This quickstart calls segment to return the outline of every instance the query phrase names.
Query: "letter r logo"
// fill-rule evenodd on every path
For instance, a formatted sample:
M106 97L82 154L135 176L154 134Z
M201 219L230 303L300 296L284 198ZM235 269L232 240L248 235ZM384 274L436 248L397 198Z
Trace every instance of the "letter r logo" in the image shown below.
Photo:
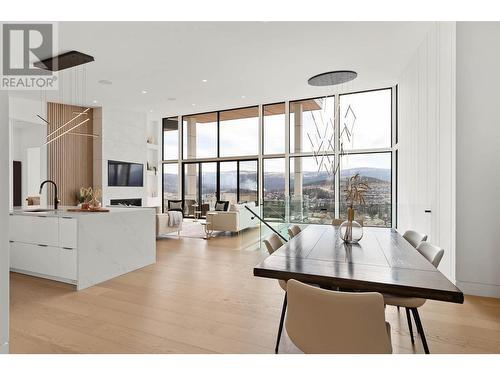
M53 56L53 29L52 24L6 24L3 24L3 36L2 40L3 48L3 75L51 75L52 72L34 67L33 63Z

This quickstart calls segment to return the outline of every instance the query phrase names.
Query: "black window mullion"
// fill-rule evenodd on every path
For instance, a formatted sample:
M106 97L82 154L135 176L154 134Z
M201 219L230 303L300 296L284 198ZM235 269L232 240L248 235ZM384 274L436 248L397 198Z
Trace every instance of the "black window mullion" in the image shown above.
M216 201L220 201L221 200L220 195L220 183L221 173L220 162L217 162L216 167Z
M237 203L241 202L240 201L240 161L237 161Z
M200 206L201 208L202 200L202 164L204 163L198 163L198 202L197 202Z
M217 156L219 159L220 155L220 112L217 112Z

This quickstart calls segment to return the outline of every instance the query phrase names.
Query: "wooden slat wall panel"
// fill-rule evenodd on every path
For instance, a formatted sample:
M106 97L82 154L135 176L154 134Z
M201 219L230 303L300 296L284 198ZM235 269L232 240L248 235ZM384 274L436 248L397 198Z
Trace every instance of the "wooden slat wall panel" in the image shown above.
M69 129L85 119L89 118L90 120L73 131L59 138L47 146L48 179L53 180L58 186L58 194L62 205L72 206L77 204L76 195L81 187L93 186L93 138L83 136L71 135L72 132L91 134L93 133L93 115L92 109L87 112L88 116L83 115L70 123L49 138L51 139ZM49 134L56 130L62 125L77 115L73 112L82 112L87 108L56 103L48 103L47 111L49 124L47 128ZM48 202L52 205L53 187L48 187Z

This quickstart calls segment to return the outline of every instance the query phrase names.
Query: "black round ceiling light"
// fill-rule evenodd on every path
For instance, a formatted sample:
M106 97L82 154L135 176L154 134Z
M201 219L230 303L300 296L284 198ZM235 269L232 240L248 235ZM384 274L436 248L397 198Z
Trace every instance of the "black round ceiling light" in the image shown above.
M353 80L357 77L357 73L353 71L345 70L340 70L338 71L333 71L319 74L312 77L308 80L309 85L316 86L329 86L336 85L348 82Z

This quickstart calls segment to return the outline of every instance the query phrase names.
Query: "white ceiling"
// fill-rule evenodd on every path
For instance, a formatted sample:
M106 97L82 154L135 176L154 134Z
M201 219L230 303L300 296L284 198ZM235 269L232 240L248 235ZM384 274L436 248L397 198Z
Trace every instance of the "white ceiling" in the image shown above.
M58 24L59 38L59 53L76 50L95 56L95 62L86 65L86 90L83 96L81 81L75 77L74 69L65 71L60 79L66 86L64 92L47 92L47 99L77 104L109 106L147 112L153 109L156 116L176 115L274 102L282 100L318 96L332 93L336 89L311 87L306 82L310 76L326 71L346 69L358 71L358 78L347 86L349 90L368 89L393 85L429 29L430 22L154 22L63 22ZM40 99L40 92L16 92L11 95ZM113 85L99 85L98 80L111 80ZM81 102L84 95L86 103Z

